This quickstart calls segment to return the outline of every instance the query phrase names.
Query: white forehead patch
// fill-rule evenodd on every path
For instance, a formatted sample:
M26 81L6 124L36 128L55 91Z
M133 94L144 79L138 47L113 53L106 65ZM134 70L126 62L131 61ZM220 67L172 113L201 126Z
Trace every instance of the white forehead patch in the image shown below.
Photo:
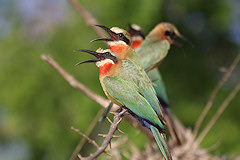
M114 64L114 62L110 59L106 59L96 62L97 67L103 66L107 63L111 63Z
M112 55L116 57L119 55L110 49L104 49L100 48L96 50L96 52L101 53L101 54L106 52L110 52L111 54Z
M105 50L101 48L98 48L96 51L96 52L101 53L103 53Z
M111 30L112 31L116 33L124 33L125 30L122 29L117 27L112 27Z
M135 30L140 31L141 29L141 27L135 24L132 24L131 27Z

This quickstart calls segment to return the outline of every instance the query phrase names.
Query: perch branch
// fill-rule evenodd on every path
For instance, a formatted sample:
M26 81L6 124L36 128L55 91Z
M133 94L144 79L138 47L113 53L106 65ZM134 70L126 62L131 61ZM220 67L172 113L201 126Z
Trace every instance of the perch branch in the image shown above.
M215 123L216 121L223 112L228 105L236 95L239 92L240 88L240 83L237 84L237 85L229 95L224 101L220 107L219 107L217 111L208 123L194 143L194 146L198 146L206 135L211 128Z
M71 129L79 134L84 138L87 140L88 140L88 142L95 146L98 150L99 146L95 141L91 139L86 135L80 131L81 130L74 128L72 125Z
M92 27L95 31L100 37L104 37L105 33L104 35L103 29L102 31L99 27L95 27L96 24L100 24L99 23L90 13L75 0L69 0L69 1L76 9L83 18L86 24Z
M80 155L77 156L82 160L93 160L95 159L103 153L105 152L105 150L113 137L113 135L117 129L119 123L121 122L123 114L127 111L124 109L119 113L117 113L114 117L113 122L110 127L109 131L104 141L101 146L102 147L99 147L97 151L89 156L87 157L83 157Z
M41 55L42 60L46 61L49 64L67 81L71 86L81 91L82 92L91 99L100 105L105 108L109 105L110 101L109 101L102 97L97 94L96 94L89 90L89 89L79 82L71 75L64 70L51 56L43 55ZM113 107L114 109L112 110L117 110L119 107L116 105L114 105Z
M198 119L195 125L193 133L193 135L195 138L199 130L200 126L206 115L212 106L214 100L216 95L217 94L219 90L228 79L230 76L233 70L234 70L240 59L240 54L238 54L231 65L228 70L224 75L223 77L219 82L216 87L213 91L209 98L209 99L204 109Z
M112 120L111 122L110 118L106 117L110 124L112 124ZM118 127L117 129L120 133L124 134L123 130L122 132Z

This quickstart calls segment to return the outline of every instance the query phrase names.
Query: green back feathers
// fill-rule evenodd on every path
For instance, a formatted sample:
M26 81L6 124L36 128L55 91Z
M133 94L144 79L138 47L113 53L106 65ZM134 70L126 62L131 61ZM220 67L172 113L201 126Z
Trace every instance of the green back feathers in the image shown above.
M163 59L165 58L168 53L170 46L169 42L167 40L157 41L154 42L145 40L140 47L136 49L137 56L139 57L140 64L141 64L146 71L147 71L153 67L157 64Z
M156 94L153 88L151 83L143 69L139 66L133 62L125 59L126 60L122 60L122 68L118 73L111 77L107 76L103 79L102 83L106 89L109 95L113 97L116 101L125 106L139 116L159 126L164 130L164 126L159 119L155 111L160 115L161 115L159 103L157 99Z

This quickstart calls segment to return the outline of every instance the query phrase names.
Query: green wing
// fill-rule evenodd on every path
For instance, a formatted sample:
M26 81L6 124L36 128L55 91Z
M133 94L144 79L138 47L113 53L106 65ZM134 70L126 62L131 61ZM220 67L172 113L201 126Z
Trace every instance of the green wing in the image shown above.
M107 76L103 79L102 83L106 89L106 90L110 96L111 96L118 102L129 109L133 112L140 117L149 121L153 123L154 124L156 124L164 130L164 126L159 119L157 115L147 100L139 93L139 89L136 84L135 84L130 81L130 82L115 76L116 77L111 77Z
M163 101L168 104L169 103L167 95L165 86L162 79L161 75L158 69L156 68L148 72L148 75L153 84L153 86L158 96L162 98Z
M167 54L170 47L170 45L168 41L167 40L157 41L153 42L146 39L139 48L136 49L137 56L139 57L140 63L142 66L146 71L150 70L163 59L165 58Z
M159 102L157 98L156 93L154 89L151 81L148 77L146 73L142 67L134 62L129 60L122 60L122 70L116 75L119 77L120 77L126 81L134 83L138 89L139 93L144 96L144 97L149 103L152 107L158 114L158 115L162 116L162 112L160 111L160 107Z

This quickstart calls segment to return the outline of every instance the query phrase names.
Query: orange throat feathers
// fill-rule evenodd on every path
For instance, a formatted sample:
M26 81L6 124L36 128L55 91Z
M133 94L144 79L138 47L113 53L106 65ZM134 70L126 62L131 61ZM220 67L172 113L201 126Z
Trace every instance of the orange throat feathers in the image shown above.
M103 65L98 67L99 69L99 74L100 76L103 75L107 75L105 74L109 71L113 64L110 62L108 62Z
M109 49L117 53L120 53L126 46L127 45L119 44L117 45L112 45L110 46L109 44Z

